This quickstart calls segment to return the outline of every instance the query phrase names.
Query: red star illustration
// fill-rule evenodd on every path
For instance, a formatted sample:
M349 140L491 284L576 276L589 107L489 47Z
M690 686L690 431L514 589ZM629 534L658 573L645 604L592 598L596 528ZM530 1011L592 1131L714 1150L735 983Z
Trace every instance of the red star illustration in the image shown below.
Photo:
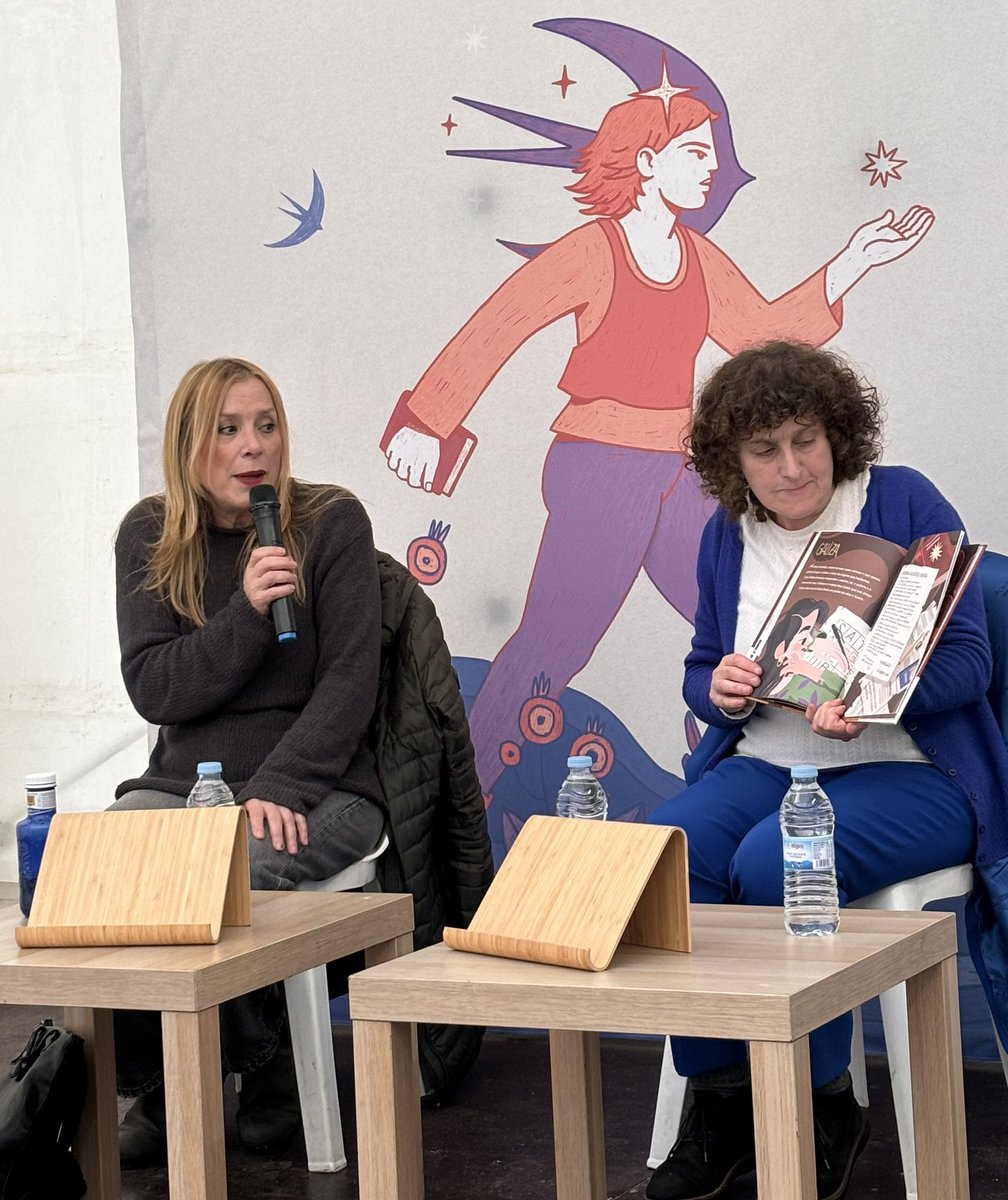
M566 98L568 88L578 82L569 77L566 64L564 64L562 72L561 78L552 82L552 86L559 86L561 89L562 99Z
M897 159L898 147L887 151L881 138L876 152L864 152L868 162L860 171L871 173L870 187L880 182L884 189L890 178L901 180L900 169L907 164L907 160Z
M454 128L458 127L458 123L453 121L450 113L449 113L446 121L441 123L442 127L446 129L446 134L450 137Z

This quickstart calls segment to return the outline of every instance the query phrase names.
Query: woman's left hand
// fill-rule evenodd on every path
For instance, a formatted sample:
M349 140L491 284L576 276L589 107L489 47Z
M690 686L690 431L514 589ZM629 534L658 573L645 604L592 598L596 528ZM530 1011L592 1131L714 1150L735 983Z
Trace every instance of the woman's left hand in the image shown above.
M304 815L281 805L255 798L250 798L242 803L249 818L253 836L262 841L268 832L275 850L279 851L285 848L292 855L296 853L300 846L306 846L308 842L307 820Z
M821 736L837 740L849 741L858 737L868 726L863 722L845 719L846 706L842 700L837 699L818 705L810 702L805 711L805 715L815 733Z

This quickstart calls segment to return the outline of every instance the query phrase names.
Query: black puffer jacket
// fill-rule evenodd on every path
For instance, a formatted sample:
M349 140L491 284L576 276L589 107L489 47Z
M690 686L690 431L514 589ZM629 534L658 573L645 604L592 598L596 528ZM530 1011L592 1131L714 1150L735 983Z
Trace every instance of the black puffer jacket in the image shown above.
M379 865L378 878L383 891L412 893L415 917L414 947L418 949L441 940L444 925L467 927L493 879L493 863L484 805L460 689L441 626L431 599L403 565L386 553L377 552L381 587L382 661L378 700L372 727L378 772L388 807L391 846ZM426 1093L431 1100L444 1097L463 1079L480 1051L482 1028L426 1025L418 1027L419 1060Z

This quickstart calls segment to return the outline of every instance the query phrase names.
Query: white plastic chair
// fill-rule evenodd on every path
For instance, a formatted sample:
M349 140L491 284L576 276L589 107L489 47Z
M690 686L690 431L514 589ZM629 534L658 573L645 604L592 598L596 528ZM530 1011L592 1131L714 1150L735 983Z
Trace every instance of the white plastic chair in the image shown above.
M336 1172L347 1166L339 1105L325 964L288 978L284 983L309 1172ZM295 891L336 892L365 888L375 880L377 861L390 844L386 833L372 852L328 879L300 884Z
M916 1167L910 1078L909 1045L905 985L901 984L880 995L880 1006L906 1189L907 1200L917 1200ZM941 870L895 884L852 903L850 907L891 911L919 911L934 901L967 895L972 889L972 866L966 864ZM652 1169L665 1160L677 1136L685 1097L686 1079L676 1072L672 1058L670 1044L666 1038L648 1165ZM856 1098L863 1107L868 1105L861 1013L858 1008L854 1014L854 1026L850 1069ZM995 1039L1008 1083L1008 1059L995 1030Z
M885 1043L906 1188L907 1200L916 1200L917 1195L915 1150L905 984L901 983L879 997ZM928 904L938 900L969 895L973 885L973 869L969 863L903 881L852 903L850 907L891 911L920 911ZM851 1073L857 1098L864 1107L868 1104L861 1014L859 1009L854 1013L855 1023L852 1041ZM1008 1059L995 1029L995 1039L1007 1083L1008 1079Z

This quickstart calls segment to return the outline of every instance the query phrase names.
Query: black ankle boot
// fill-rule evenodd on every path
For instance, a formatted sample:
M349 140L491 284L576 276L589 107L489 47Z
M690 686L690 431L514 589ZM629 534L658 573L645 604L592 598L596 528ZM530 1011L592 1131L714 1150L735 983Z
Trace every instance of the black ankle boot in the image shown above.
M240 1091L238 1095L237 1126L240 1141L246 1149L267 1154L285 1149L301 1127L301 1113L292 1050L285 1030L275 1055L258 1069L242 1073Z
M863 1110L855 1100L852 1084L848 1085L843 1091L835 1093L813 1091L813 1114L818 1200L841 1200L846 1195L854 1162L864 1149L869 1136L869 1125Z
M734 1179L755 1170L754 1137L751 1088L746 1086L722 1091L695 1088L677 1140L668 1157L653 1173L645 1193L648 1200L709 1200L724 1195Z
M120 1167L127 1170L167 1164L166 1114L164 1085L160 1084L157 1088L138 1097L127 1111L119 1128Z

